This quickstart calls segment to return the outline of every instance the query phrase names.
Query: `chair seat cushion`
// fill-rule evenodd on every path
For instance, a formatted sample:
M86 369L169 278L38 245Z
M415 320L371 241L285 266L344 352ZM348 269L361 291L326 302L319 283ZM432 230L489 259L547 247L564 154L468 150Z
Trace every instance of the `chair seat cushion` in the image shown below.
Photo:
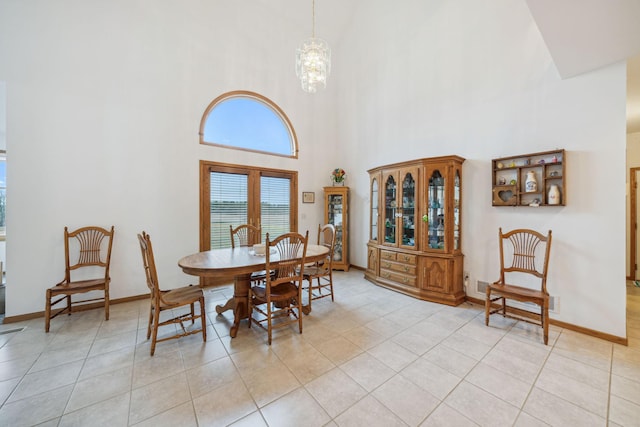
M550 298L544 293L540 290L532 289L515 285L495 283L489 285L490 289L504 296L519 300L528 301L528 300L539 301Z
M162 293L162 299L164 303L168 306L179 305L183 305L193 303L199 300L203 295L202 289L196 286L187 286L184 287L173 289Z
M320 276L328 274L328 270L322 266L313 266L311 267L305 267L304 272L304 274L303 274L305 278L309 276Z
M88 289L96 287L104 287L105 281L103 277L98 279L91 279L79 281L74 281L66 283L59 284L51 288L50 288L54 293L57 292L63 293L66 291L74 291Z
M292 298L298 296L298 288L295 283L290 282L282 283L276 286L271 288L271 300L282 300ZM252 286L252 292L257 298L261 300L266 301L267 298L266 293L266 288L262 286Z

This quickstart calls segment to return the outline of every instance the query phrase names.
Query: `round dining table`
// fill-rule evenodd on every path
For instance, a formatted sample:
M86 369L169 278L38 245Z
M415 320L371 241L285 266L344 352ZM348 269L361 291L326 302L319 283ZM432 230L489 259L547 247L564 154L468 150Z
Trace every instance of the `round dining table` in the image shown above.
M230 331L230 336L235 338L241 320L249 317L248 303L248 296L252 273L266 270L266 257L262 255L256 255L251 247L236 247L234 248L224 248L205 251L186 256L178 261L178 266L187 274L202 277L234 277L234 295L226 304L217 306L215 311L219 314L231 309L234 311L234 321ZM326 246L307 244L305 263L320 261L326 258L329 250ZM279 261L279 255L271 248L270 259L272 266Z

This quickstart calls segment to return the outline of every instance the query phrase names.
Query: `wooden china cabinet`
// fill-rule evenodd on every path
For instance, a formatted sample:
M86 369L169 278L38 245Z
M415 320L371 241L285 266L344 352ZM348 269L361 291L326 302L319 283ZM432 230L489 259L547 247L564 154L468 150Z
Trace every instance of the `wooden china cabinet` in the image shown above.
M463 255L461 251L461 187L463 158L452 155L421 159L377 167L368 171L370 176L370 225L365 278L377 284L422 299L450 305L457 305L463 302L465 297L463 283Z
M348 248L348 230L349 216L348 207L349 187L341 186L334 186L330 187L324 187L325 224L333 224L336 230L336 241L332 265L333 270L337 270L348 271L350 266Z

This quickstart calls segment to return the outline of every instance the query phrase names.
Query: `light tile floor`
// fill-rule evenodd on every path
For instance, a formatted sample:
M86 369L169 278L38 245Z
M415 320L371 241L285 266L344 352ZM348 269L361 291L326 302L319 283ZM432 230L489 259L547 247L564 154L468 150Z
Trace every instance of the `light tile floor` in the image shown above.
M232 295L230 286L207 290L208 342L202 343L200 334L158 344L155 357L150 357L146 331L148 300L111 306L111 319L106 323L100 309L54 319L51 332L45 335L43 319L0 326L0 425L7 426L304 426L607 426L640 426L640 289L628 282L629 347L552 327L549 346L541 344L541 328L492 316L491 326L485 328L482 307L465 304L455 308L421 301L376 286L364 280L361 270L335 274L336 303L326 299L314 302L312 314L305 316L302 336L292 326L275 334L271 348L266 343L266 333L244 322L236 338L229 338L230 312L216 317L214 307Z

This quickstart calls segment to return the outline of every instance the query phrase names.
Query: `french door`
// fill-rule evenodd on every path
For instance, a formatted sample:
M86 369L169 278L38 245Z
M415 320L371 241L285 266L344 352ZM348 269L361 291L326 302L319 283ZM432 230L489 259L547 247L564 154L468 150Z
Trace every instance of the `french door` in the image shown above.
M284 233L297 230L297 172L200 161L200 250L205 251L210 249L231 247L229 225L235 227L241 224L251 224L262 228L262 242L268 232L272 238Z

